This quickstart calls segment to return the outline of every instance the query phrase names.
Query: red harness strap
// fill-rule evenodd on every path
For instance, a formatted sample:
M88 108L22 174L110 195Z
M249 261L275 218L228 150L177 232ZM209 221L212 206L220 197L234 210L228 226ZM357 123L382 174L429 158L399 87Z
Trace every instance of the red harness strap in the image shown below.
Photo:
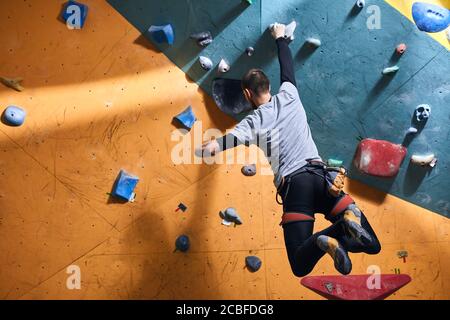
M299 221L314 221L316 220L312 217L308 215L301 213L284 213L282 217L282 221L280 222L280 226L289 223Z
M343 212L350 204L354 204L355 203L353 199L348 195L347 194L341 198L334 207L327 218L334 217L339 214Z

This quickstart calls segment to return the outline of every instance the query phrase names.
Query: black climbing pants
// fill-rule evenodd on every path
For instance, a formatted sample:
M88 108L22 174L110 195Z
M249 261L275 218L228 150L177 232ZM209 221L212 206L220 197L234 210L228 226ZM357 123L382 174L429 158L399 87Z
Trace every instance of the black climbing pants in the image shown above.
M333 224L329 227L319 232L313 234L314 221L300 221L288 223L283 225L285 243L289 261L293 272L297 277L302 277L310 273L325 253L317 246L316 241L317 237L321 235L325 235L336 239L347 251L356 253L363 252L369 254L377 254L381 249L380 244L372 228L363 213L362 215L361 222L363 228L372 236L372 243L363 246L352 238L345 229L342 214L332 219ZM339 199L332 196L328 193L328 188L324 178L316 174L308 172L304 172L293 177L291 180L288 192L286 196L286 185L281 189L280 193L283 198L283 211L291 213L302 213L314 217L314 213L324 213L327 217ZM324 169L314 169L319 171Z
M280 66L281 76L280 83L287 82L291 82L295 87L296 85L294 65L292 54L289 47L289 43L291 40L283 38L278 38L276 41L278 49L278 55Z

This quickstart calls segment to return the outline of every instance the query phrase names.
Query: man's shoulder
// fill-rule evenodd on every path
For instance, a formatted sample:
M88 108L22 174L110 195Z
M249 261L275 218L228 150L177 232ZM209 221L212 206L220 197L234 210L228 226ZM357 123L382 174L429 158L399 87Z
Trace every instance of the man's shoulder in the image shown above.
M284 96L288 95L289 97L294 99L298 97L298 92L297 87L290 82L286 81L281 84L278 95L282 95Z

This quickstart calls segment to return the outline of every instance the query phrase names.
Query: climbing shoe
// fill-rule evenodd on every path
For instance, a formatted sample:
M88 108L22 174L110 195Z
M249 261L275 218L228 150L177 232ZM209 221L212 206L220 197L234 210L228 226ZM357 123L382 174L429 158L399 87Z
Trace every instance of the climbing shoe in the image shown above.
M326 236L322 235L317 238L316 242L319 248L325 252L326 252L333 258L335 267L341 274L346 275L350 273L352 268L352 264L347 252L339 243L336 239Z
M359 208L354 204L350 204L344 212L343 216L344 224L351 237L359 243L363 245L366 245L372 242L372 238L368 232L362 227L361 222L361 212Z

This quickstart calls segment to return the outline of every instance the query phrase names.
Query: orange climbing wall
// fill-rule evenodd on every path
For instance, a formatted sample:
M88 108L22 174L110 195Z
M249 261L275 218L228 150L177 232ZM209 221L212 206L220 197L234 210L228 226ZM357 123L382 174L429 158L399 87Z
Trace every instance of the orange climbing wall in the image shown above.
M18 93L0 85L0 106L19 105L27 110L27 121L22 127L13 128L0 124L0 297L4 299L201 299L321 299L317 295L300 286L298 279L291 275L284 250L281 230L279 226L280 207L274 202L274 190L271 176L242 177L239 165L174 165L169 155L175 142L171 141L172 116L191 104L204 129L211 128L228 129L234 122L219 112L209 98L162 54L157 52L137 31L105 2L100 0L83 0L91 7L88 19L83 31L70 31L56 18L61 8L59 4L44 0L0 2L0 76L23 76L26 91ZM365 273L368 266L379 265L383 273L392 273L395 267L411 275L414 280L392 297L403 299L450 299L450 223L448 219L352 181L347 187L365 211L383 245L382 253L376 256L351 255L355 273ZM136 202L125 204L114 203L107 195L118 172L122 168L140 176ZM221 227L218 210L234 205L242 215L245 224L236 228ZM66 268L77 264L81 270L81 290L68 290ZM173 253L175 239L181 232L191 236L192 248L188 254ZM257 255L264 261L260 272L250 273L244 269L244 257L250 253ZM336 274L329 258L324 257L312 274ZM396 256L398 250L407 250L409 255L405 263ZM189 209L184 213L174 211L180 201ZM323 219L318 219L317 229L328 225Z

